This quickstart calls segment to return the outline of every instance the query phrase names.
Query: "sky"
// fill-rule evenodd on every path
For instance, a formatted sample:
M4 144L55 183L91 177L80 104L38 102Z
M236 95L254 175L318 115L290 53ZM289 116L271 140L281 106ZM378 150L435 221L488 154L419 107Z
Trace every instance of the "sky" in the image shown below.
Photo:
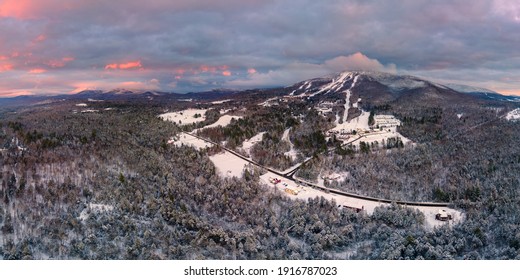
M487 88L505 94L520 95L520 0L402 0L398 1L354 0L221 0L217 1L183 0L0 0L0 96L73 93L89 89L109 90L117 88L166 91L182 93L224 88L239 89L287 86L300 81L347 70L368 70L413 75L443 83L456 83Z

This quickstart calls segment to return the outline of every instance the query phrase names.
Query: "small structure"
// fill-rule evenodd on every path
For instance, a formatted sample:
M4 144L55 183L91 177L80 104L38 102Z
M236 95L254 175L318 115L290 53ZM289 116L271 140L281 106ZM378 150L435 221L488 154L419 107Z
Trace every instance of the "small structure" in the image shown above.
M439 210L435 217L436 220L444 221L448 221L452 219L451 213L450 215L446 210L442 209L443 210Z
M296 195L298 195L298 190L293 189L288 187L286 187L284 191L289 194Z

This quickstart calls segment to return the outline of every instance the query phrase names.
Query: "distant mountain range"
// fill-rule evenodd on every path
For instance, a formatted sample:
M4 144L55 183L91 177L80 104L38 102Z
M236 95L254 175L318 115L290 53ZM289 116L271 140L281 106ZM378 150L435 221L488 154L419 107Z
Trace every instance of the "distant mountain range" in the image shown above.
M503 95L487 89L455 84L449 84L443 85L409 75L396 75L387 73L366 71L349 71L334 75L302 81L290 86L283 88L241 91L228 89L217 89L205 92L194 92L183 94L168 92L140 90L115 89L110 91L92 90L83 91L76 94L68 94L49 96L21 96L6 98L0 98L0 106L36 105L63 99L68 100L84 99L101 100L157 101L166 100L177 100L181 101L190 99L205 100L224 98L237 95L256 93L263 93L279 95L304 96L309 100L343 98L341 95L354 86L353 92L353 98L362 98L364 102L377 104L399 100L407 103L426 102L464 102L474 98L489 101L520 102L520 97Z

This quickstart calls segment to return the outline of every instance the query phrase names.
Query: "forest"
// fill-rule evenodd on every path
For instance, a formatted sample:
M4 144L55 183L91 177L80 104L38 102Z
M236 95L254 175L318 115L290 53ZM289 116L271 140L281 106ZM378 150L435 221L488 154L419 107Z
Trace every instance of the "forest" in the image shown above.
M269 160L289 149L280 139L285 129L292 128L290 138L301 155L314 157L300 172L302 177L316 178L319 170L342 170L350 174L344 183L331 183L331 187L362 194L400 199L448 202L465 212L466 219L458 224L428 229L423 226L425 217L421 212L394 204L379 208L371 215L337 207L335 203L318 197L306 200L292 200L279 191L260 184L258 171L245 172L241 178L223 178L218 175L206 152L192 147L166 144L169 139L182 131L195 128L164 121L157 117L162 111L180 109L178 104L150 106L115 101L91 105L99 107L97 112L73 113L73 102L1 111L0 142L1 181L0 192L0 259L9 259L518 259L520 255L520 179L517 171L520 166L520 123L496 119L496 111L480 107L463 108L466 112L462 120L454 117L460 108L415 108L408 111L389 106L382 110L393 111L404 122L399 131L419 144L415 147L392 146L385 149L329 153L322 152L335 144L325 142L323 134L330 122L302 104L273 107L253 106L246 111L251 113L225 127L202 129L200 134L217 141L225 141L230 148L238 147L244 140L264 131L268 132L252 152L254 157L278 168L294 164L289 159ZM209 111L207 122L216 121L219 112Z

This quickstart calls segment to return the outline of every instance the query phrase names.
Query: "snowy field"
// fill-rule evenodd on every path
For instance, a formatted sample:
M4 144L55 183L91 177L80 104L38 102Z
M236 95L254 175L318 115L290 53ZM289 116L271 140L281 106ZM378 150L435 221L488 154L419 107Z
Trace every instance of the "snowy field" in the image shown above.
M285 152L284 155L288 156L294 161L297 157L297 155L298 153L294 147L293 143L290 141L289 134L291 128L289 128L285 130L282 137L282 141L287 141L290 145L290 150L289 152Z
M261 141L263 136L265 133L266 132L261 132L251 138L243 142L242 148L247 155L250 156L250 151L252 147L253 146L257 143Z
M505 117L507 120L516 120L520 119L520 108L518 108L514 110L509 112Z
M335 131L349 133L353 131L354 130L369 130L370 126L368 125L368 121L370 114L370 113L363 111L362 111L361 115L355 118L354 118L348 122L345 122L341 124L337 124L331 131Z
M260 177L261 182L274 188L278 188L283 194L293 199L301 199L306 200L309 198L313 198L322 196L326 199L335 201L339 207L343 206L364 209L368 215L373 213L375 207L388 204L378 202L368 201L357 198L346 197L326 192L309 187L301 186L293 180L285 179L275 186L269 182L269 178L278 178L276 174L268 172ZM223 177L241 177L244 170L249 163L241 158L236 156L226 151L210 157L210 159L215 165L218 173ZM444 225L448 222L444 222L435 220L435 215L441 209L445 210L453 216L453 220L448 223L458 223L463 217L461 213L455 210L444 207L422 207L408 206L421 210L425 215L425 228L431 228L438 226ZM198 148L202 148L211 146L211 144L190 135L181 133L179 139L168 141L177 145L192 145ZM287 187L299 192L297 195L289 194L283 190ZM253 138L261 139L261 134L254 136L250 142L254 142ZM323 184L323 180L319 180L321 181L319 185Z
M222 153L220 153L210 157L210 159L215 165L219 174L223 177L236 177L241 178L244 169L249 163L241 158L234 155L226 151Z
M231 99L227 99L225 100L214 101L210 103L212 104L221 104L231 101Z
M192 146L198 149L202 149L213 146L212 144L190 135L185 133L180 133L178 139L172 139L168 141L168 145L173 143L174 145L179 147L183 145Z
M221 126L224 127L230 124L232 119L233 119L237 120L242 118L243 117L239 116L223 115L225 116L221 116L218 121L212 124L208 125L202 128L208 128Z
M181 111L168 113L167 113L159 115L159 117L166 121L170 121L181 125L190 124L198 122L201 122L205 120L205 114L207 110L208 109L189 109ZM194 117L197 113L201 115L201 117L196 118Z
M401 140L405 146L409 143L413 143L413 142L399 133L390 129L390 131L386 130L382 131L377 131L369 133L363 134L362 133L363 137L351 143L354 146L359 146L360 142L370 143L375 142L377 141L379 146L382 147L382 143L384 139L385 142L389 138L401 137Z

